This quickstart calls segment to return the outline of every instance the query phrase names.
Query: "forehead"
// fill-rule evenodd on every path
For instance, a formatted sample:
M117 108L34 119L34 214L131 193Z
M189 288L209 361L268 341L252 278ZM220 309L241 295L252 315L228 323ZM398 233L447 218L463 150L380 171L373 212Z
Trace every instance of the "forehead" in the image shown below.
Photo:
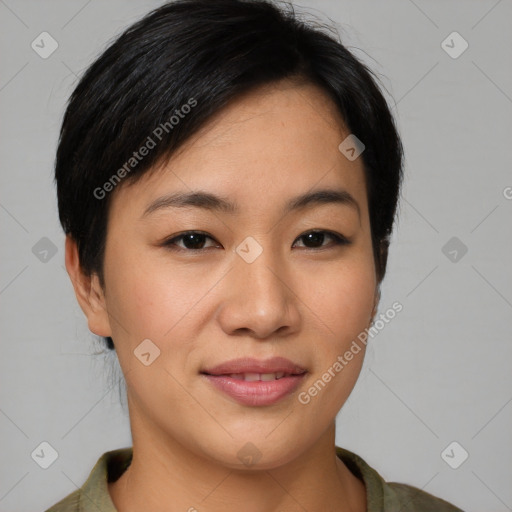
M226 151L230 151L229 156L233 157L237 150L247 155L258 152L261 160L267 153L274 158L278 155L289 156L309 151L313 157L324 148L332 154L338 145L332 147L332 138L337 141L346 131L345 124L335 105L323 90L317 86L309 83L298 84L286 79L279 82L266 85L251 91L234 100L219 112L182 147L176 156L191 150L208 153L217 150L219 158ZM267 152L261 152L262 145L269 147ZM271 151L277 149L281 151Z
M262 209L266 198L272 205L284 195L297 195L316 186L342 186L348 189L364 203L365 184L362 160L349 161L338 150L339 144L349 133L335 105L323 90L311 84L297 85L286 80L250 92L233 101L213 117L175 153L165 162L131 186L119 189L112 201L119 206L123 204L141 212L156 195L174 190L190 191L201 188L216 194L236 196L238 203L251 203L253 212L258 204Z

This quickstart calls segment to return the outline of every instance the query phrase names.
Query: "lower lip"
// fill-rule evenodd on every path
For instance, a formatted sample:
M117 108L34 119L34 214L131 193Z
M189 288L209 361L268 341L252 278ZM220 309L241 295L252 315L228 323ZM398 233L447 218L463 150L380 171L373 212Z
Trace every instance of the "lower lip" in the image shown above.
M232 378L226 375L216 376L203 374L212 385L230 396L240 404L251 406L259 406L272 405L294 391L298 386L304 377L306 373L298 375L293 375L270 381L245 381Z

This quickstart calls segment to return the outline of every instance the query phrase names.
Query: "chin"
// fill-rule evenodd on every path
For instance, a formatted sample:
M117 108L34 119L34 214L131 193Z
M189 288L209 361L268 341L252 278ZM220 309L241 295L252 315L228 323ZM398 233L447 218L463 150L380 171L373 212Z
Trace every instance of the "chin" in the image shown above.
M228 442L223 441L217 445L221 449L212 451L211 449L214 442L207 444L208 451L200 450L204 456L229 469L241 471L259 471L275 469L287 464L297 457L299 450L296 442L290 442L284 443L274 437L271 439L264 434L257 436L243 436L243 439L233 439ZM293 439L289 435L286 439Z

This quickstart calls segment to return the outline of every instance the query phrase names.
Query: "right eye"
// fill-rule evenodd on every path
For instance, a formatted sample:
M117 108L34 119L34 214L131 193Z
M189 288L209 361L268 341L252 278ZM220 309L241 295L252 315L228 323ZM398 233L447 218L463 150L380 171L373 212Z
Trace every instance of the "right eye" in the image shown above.
M204 248L205 241L206 239L215 240L204 232L196 231L187 231L164 241L162 245L170 250L198 251L210 248L214 246ZM178 245L177 242L181 242L182 240L183 246Z

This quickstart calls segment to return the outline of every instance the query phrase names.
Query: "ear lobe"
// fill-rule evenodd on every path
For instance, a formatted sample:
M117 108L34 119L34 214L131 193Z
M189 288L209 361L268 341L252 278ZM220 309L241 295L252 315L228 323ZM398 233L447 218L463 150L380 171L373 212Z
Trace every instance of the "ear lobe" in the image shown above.
M386 272L388 256L389 252L389 239L381 239L379 246L379 273L378 277L379 283L382 281Z
M377 275L377 283L374 300L374 306L373 310L371 314L370 323L372 323L375 316L377 312L381 297L381 291L380 289L382 281L386 271L388 255L389 244L389 240L385 239L382 239L379 244L378 256Z
M78 250L76 242L71 236L67 235L65 243L65 263L67 271L73 285L76 297L81 308L88 320L89 330L98 336L108 337L112 335L106 305L104 293L99 282L99 277L95 274L89 276L84 273L80 265Z
M370 323L372 323L374 319L377 312L380 301L381 295L380 288L380 284L378 284L376 289L374 301L374 307L372 312L371 315Z

